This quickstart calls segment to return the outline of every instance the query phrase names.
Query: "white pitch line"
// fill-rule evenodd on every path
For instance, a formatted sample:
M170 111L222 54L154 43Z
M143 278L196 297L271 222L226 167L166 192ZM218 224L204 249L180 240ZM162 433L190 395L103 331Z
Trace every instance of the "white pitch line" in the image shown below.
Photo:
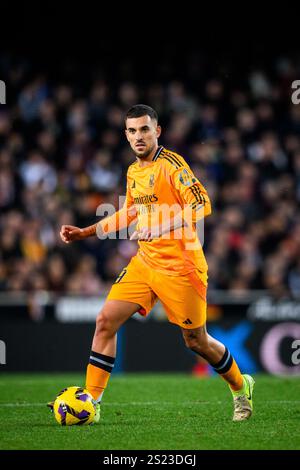
M46 404L38 403L0 403L0 407L33 407L42 406L42 405L46 406Z
M179 404L182 406L195 406L216 405L220 405L228 403L228 401L215 401L191 402L181 402L179 403L154 401L156 402L113 402L103 403L104 406L120 406L118 407L127 406L176 406ZM34 407L45 406L46 408L46 403L0 403L0 407ZM295 404L300 403L300 400L265 400L263 401L259 401L259 403L280 404Z
M104 406L156 406L161 405L170 406L174 405L175 407L177 404L173 402L163 402L158 401L154 402L114 402L104 403ZM25 407L46 406L46 403L0 403L0 407ZM216 404L220 404L223 402L211 402L205 401L207 402L182 402L178 404L187 406L191 405L203 405Z

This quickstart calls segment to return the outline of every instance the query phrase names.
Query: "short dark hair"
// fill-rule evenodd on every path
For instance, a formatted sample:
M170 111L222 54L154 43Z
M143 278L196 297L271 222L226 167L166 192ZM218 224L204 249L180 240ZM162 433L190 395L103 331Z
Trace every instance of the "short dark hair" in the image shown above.
M128 118L136 118L141 117L146 115L150 116L150 118L155 120L158 121L158 116L155 110L149 106L147 105L142 104L138 104L133 106L127 111L125 118L125 123Z

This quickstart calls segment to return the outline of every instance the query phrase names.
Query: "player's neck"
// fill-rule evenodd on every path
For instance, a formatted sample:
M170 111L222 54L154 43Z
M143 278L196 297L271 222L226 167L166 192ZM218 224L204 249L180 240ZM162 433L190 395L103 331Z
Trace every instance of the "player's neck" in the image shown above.
M145 158L140 158L137 156L136 156L139 166L142 167L149 166L147 165L151 164L159 146L158 144L157 144L150 154Z

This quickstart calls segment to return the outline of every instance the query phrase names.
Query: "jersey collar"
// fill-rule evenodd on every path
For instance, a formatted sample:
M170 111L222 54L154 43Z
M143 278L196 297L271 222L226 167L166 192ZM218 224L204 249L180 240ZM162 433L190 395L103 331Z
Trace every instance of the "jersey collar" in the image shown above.
M158 158L164 147L163 146L159 146L157 149L157 150L152 160L152 161L156 161Z

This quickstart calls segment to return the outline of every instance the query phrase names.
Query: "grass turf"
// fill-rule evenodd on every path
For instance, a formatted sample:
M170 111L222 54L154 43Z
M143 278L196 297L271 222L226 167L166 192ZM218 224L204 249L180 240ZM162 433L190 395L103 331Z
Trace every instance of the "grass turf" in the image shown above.
M232 399L225 383L217 377L201 379L183 375L162 375L130 374L122 376L115 375L111 378L108 389L105 394L101 410L101 420L100 425L64 427L58 425L44 404L54 397L60 389L72 385L82 385L85 377L72 374L1 374L0 387L0 449L75 449L132 450L143 449L147 450L250 449L300 449L299 421L300 417L300 378L279 378L262 375L255 376L256 384L254 392L254 414L250 420L242 423L232 423Z

